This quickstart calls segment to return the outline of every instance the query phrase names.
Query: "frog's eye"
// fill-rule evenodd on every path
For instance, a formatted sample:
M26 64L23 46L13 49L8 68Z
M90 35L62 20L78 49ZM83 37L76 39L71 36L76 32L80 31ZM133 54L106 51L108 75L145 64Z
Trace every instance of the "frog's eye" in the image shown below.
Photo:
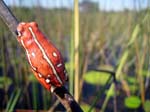
M19 37L23 36L22 35L20 31L17 31L17 36Z

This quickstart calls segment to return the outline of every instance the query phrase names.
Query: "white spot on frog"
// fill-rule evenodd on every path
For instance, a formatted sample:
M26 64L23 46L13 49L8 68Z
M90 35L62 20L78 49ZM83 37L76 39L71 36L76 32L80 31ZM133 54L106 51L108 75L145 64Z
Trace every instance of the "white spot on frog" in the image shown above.
M50 83L50 79L46 79L46 81L45 79L46 83Z
M62 65L62 63L60 63L56 66L59 67L63 66Z
M39 72L38 76L41 78L42 78L42 76Z
M53 52L53 56L56 57L57 57L57 56L56 52Z
M34 57L35 57L35 53L33 52L30 54Z

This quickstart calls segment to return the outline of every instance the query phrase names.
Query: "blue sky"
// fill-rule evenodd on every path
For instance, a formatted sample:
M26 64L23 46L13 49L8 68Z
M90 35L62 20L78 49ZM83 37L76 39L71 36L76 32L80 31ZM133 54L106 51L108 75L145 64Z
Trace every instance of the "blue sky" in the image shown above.
M112 10L117 11L122 10L126 8L129 9L133 9L135 6L138 10L139 7L144 8L148 6L148 1L150 1L150 0L90 0L96 2L99 4L99 8L102 10L108 10L106 11ZM21 5L24 6L28 6L30 7L35 6L39 4L43 7L51 8L56 7L64 6L66 7L73 8L73 0L3 0L5 1L7 5L19 5L19 1L21 1ZM79 2L81 2L84 0L79 0ZM150 4L149 5L150 7Z

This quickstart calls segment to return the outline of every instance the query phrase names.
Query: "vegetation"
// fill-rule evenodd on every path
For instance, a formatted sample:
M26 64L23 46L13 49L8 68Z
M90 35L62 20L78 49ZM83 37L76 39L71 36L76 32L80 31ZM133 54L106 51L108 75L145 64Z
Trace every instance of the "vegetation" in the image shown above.
M75 52L72 44L74 44L73 35L74 26L73 21L73 10L64 8L46 9L39 7L28 8L24 7L11 7L12 10L20 21L36 21L39 25L40 28L45 34L60 50L65 59L66 65L70 79L69 84L71 93L75 93L72 91L78 91L80 96L79 101L84 110L91 112L96 111L119 111L130 110L139 111L150 110L148 105L150 101L150 55L150 41L149 37L150 33L150 10L149 8L137 11L138 10L127 10L116 12L99 11L95 9L88 11L81 10L79 14L80 18L79 39L79 64L78 62L79 70L79 90L74 89L74 72L76 68L72 67L74 66L73 57ZM26 60L25 53L18 43L1 20L0 21L0 97L0 110L4 110L11 111L15 109L25 109L48 110L53 108L58 102L54 96L47 91L37 82L32 73ZM59 110L63 110L62 106L58 105L56 109ZM108 71L109 73L104 73L102 70ZM111 74L112 72L115 73L115 77ZM134 103L135 99L139 102ZM97 7L95 3L93 7ZM95 71L96 68L100 71Z

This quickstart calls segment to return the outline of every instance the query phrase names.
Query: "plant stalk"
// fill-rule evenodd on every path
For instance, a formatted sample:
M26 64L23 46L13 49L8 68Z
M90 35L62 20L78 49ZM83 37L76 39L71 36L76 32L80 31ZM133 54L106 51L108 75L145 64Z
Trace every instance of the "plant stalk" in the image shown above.
M66 108L67 112L83 112L83 111L79 105L77 103L73 97L64 86L60 87L55 88L53 92L54 94L64 106Z

